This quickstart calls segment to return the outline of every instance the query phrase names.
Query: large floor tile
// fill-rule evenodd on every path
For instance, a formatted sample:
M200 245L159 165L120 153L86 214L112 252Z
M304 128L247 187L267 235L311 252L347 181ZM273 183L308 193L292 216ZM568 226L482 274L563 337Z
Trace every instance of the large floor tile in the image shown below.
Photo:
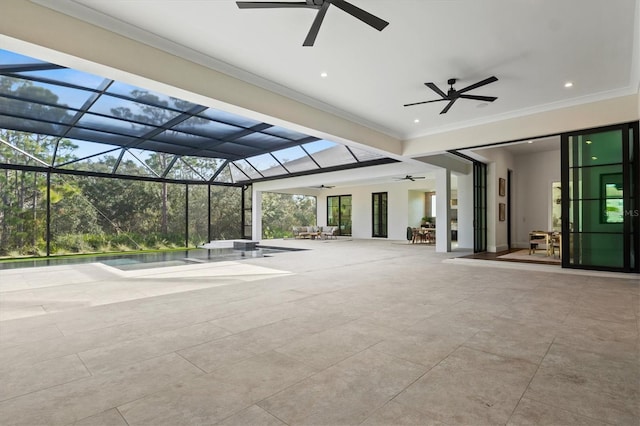
M274 351L269 351L213 372L209 376L222 382L231 384L242 391L252 401L256 402L277 392L314 374L317 370L292 358Z
M507 425L512 426L564 425L581 426L605 426L607 423L586 417L555 407L525 398L522 398Z
M217 380L208 374L191 380L185 380L149 395L118 407L129 426L148 426L205 425L214 424L245 408L252 406L251 398L245 393L245 388Z
M128 425L118 410L114 408L92 416L85 418L74 423L73 426L128 426Z
M310 424L339 425L346 424L358 424L364 421L377 409L386 403L395 395L414 381L424 373L425 369L416 365L375 351L367 350L306 379L299 383L257 404L289 425Z
M638 360L638 345L639 331L636 321L619 322L605 321L569 315L558 331L555 342L587 351L597 352L630 360Z
M640 370L636 361L628 362L597 353L579 350L567 346L554 344L545 358L525 394L528 398L611 424L637 424L640 420Z
M171 354L128 367L108 374L98 375L56 386L5 401L0 404L0 417L5 425L51 425L68 424L137 399L154 392L163 387L187 378L202 375L201 371L185 360L175 354Z
M367 348L381 341L385 338L397 332L365 321L356 320L321 332L297 339L290 343L276 349L279 352L319 369L326 368Z
M397 396L396 401L426 414L430 417L448 424L456 425L461 424L502 424L506 423L535 372L536 366L524 361L506 358L465 348L460 348Z
M14 326L7 324L7 321L0 321L0 350L10 347L17 346L25 343L34 342L55 338L62 337L63 335L55 324L40 324L29 327L20 327L17 322L13 322L18 326Z
M388 426L392 425L397 426L445 426L445 424L436 420L421 412L400 404L396 401L392 400L372 414L366 421L361 424L364 426Z
M202 323L156 334L152 334L148 336L79 353L80 357L92 373L98 373L163 355L223 337L229 335L228 331L208 323Z
M32 365L26 366L19 368L4 368L0 367L0 401L40 390L86 377L91 375L78 356L74 354L59 358L45 361Z
M245 341L234 336L230 336L180 350L177 353L201 369L207 372L211 372L215 370L241 361L247 358L255 356L256 352L249 350Z
M263 409L256 405L252 405L252 406L235 414L216 424L220 426L247 426L251 425L270 426L285 426L287 425L270 414Z
M398 330L404 330L409 327L436 314L440 313L444 308L440 306L418 303L400 302L389 307L363 316L363 319L381 326Z
M93 266L46 268L0 274L0 301L20 307L40 305L50 309L38 316L0 321L0 388L8 399L0 402L0 423L10 425L173 425L331 425L473 425L534 423L548 425L638 424L637 400L640 312L638 280L555 272L471 266L447 261L452 253L436 253L434 247L401 242L344 240L276 242L307 250L242 261L143 271L129 276Z
M541 326L508 320L500 318L493 322L477 333L464 343L465 346L471 348L510 358L522 359L535 364L539 364L549 348L556 334L556 329L548 325Z
M241 314L229 316L211 321L215 325L235 333L267 325L300 315L306 312L304 308L291 304L280 303L278 305L261 308L257 308Z
M446 329L436 329L438 330L424 331L420 332L414 331L406 331L393 337L386 339L372 347L372 349L431 368L444 359L467 340L468 336L453 333L448 334Z

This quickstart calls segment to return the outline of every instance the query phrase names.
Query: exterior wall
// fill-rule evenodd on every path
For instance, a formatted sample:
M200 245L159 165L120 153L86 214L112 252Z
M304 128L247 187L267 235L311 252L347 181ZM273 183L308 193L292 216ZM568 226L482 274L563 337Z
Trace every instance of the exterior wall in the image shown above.
M342 187L323 192L318 197L318 218L323 218L326 224L326 197L332 195L352 195L352 237L359 239L372 239L372 212L371 200L373 192L388 192L388 240L406 240L406 228L409 224L409 199L410 185L403 183L396 184Z
M424 192L433 190L433 181L429 179L419 181L413 182L399 182L383 184L375 184L363 186L342 186L338 188L315 190L310 188L284 191L271 186L277 182L254 183L254 191L258 192L267 191L296 193L317 196L317 225L327 225L327 197L338 195L352 195L352 237L359 239L372 239L372 193L379 192L388 192L388 240L406 240L406 228L418 226L424 213ZM257 234L253 234L255 239Z
M591 128L638 120L640 115L638 93L630 95L536 113L510 118L506 117L502 120L424 136L408 140L403 143L404 149L403 154L407 156L417 156L429 151L439 151L499 143L507 141L527 139L545 135L558 134L587 128Z

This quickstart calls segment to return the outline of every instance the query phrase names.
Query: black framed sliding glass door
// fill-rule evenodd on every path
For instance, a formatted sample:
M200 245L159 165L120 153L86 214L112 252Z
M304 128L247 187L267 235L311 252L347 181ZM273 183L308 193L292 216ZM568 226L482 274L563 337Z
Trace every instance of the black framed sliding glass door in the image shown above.
M327 226L338 226L338 235L345 236L352 236L352 220L351 216L352 210L352 195L342 195L338 196L327 196Z
M388 192L372 193L372 237L379 237L386 238L388 228L387 224L388 210L387 208Z
M474 253L486 252L487 248L487 169L486 164L474 160L473 165L474 204Z
M639 215L638 206L638 122L566 134L562 135L562 259L563 267L631 272L638 272Z

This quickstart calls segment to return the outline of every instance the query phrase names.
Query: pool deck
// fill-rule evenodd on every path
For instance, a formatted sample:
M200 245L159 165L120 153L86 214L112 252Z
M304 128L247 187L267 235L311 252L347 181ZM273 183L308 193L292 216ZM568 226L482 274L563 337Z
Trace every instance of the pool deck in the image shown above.
M205 263L125 272L99 263L0 270L0 418L3 425L314 425L381 425L606 424L637 425L640 420L640 280L638 275L569 271L548 265L528 265L458 258L468 252L435 253L434 247L398 241L337 239L261 241L263 245L309 249L238 261Z

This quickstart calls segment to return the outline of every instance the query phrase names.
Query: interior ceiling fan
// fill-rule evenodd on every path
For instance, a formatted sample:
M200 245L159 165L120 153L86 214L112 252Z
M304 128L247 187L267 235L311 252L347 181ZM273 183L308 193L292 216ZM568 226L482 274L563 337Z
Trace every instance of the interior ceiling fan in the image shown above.
M304 41L303 46L313 46L323 20L328 8L332 4L347 13L376 29L381 32L389 23L355 6L349 2L344 0L307 0L300 2L266 2L244 1L236 1L237 6L242 9L281 8L306 8L317 9L318 11L310 29Z
M447 83L451 86L446 94L432 82L423 83L428 87L441 96L442 99L431 100L427 101L405 104L405 107L441 101L448 101L448 103L440 113L441 114L446 114L449 110L458 99L468 99L489 102L495 101L498 97L471 95L464 94L467 92L480 87L494 82L499 80L494 76L488 78L459 90L454 89L453 86L456 83L457 79L453 78L449 79Z
M324 189L330 189L335 187L330 185L325 185L323 184L318 186L314 186L311 188Z
M418 179L425 179L426 177L407 175L405 177L397 178L395 179L399 181L405 180L414 181Z

